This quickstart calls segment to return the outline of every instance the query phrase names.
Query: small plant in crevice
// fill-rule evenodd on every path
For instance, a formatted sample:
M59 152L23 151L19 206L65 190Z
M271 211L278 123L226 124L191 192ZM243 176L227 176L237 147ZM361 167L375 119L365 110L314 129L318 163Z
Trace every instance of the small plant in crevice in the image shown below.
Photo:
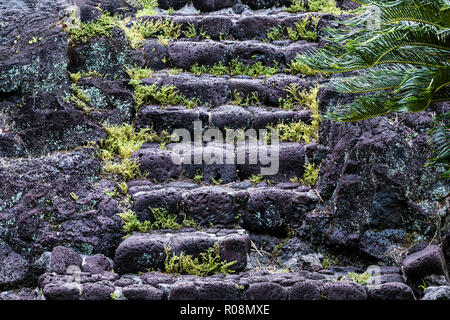
M319 16L308 16L298 21L300 22L295 22L293 26L286 29L288 37L291 41L306 40L311 40L315 41L318 37L318 25L320 21L321 17Z
M312 163L306 163L304 166L305 169L304 174L302 178L298 178L298 177L290 179L291 182L296 182L313 187L315 186L318 180L320 168L321 166L320 164L316 166L316 164Z
M290 0L290 4L285 10L290 13L295 13L308 11L313 12L331 13L337 15L342 14L342 10L338 8L335 0L308 0L307 2L303 0Z
M261 105L259 98L258 92L253 92L249 95L247 95L243 97L240 92L236 89L235 88L234 92L230 92L231 97L231 104L240 106L245 107L253 106L257 106Z
M371 275L368 273L363 273L361 274L349 272L348 274L343 276L335 281L349 281L358 283L362 285L367 285L367 281L370 279Z
M133 126L129 124L117 125L110 125L106 123L103 126L107 135L107 137L98 142L99 154L99 158L104 161L104 170L106 173L113 174L120 176L126 181L139 177L144 177L139 168L139 164L137 159L133 160L129 158L133 153L140 149L145 142L152 142L159 143L162 148L171 141L171 136L165 131L158 134L151 128L147 128L136 131ZM122 184L122 189L126 188Z
M136 67L130 67L126 69L126 71L131 80L133 80L138 81L142 79L149 78L153 75L153 71L151 68L143 67L138 67L134 66Z
M178 255L172 254L170 248L165 247L165 252L166 256L164 264L164 270L166 273L195 275L204 277L219 273L226 274L234 273L234 270L230 269L231 266L237 263L237 261L227 262L222 260L219 253L220 249L218 243L215 243L213 247L208 249L206 252L200 253L199 257L194 257L190 255L185 255L183 252Z
M110 37L114 28L119 26L119 20L116 16L112 16L106 11L104 11L101 16L94 20L84 23L78 23L75 27L65 28L69 35L70 42L75 43L79 42L84 43L88 41L88 39L95 37Z
M198 170L197 168L196 173L193 179L193 180L198 183L202 183L204 178L204 176L203 172L199 169Z
M263 183L268 183L269 185L270 181L266 179L265 179L263 175L262 174L258 174L258 175L253 174L249 179L252 183L256 185L256 184Z
M139 4L141 7L138 11L136 15L136 17L148 16L152 16L156 14L156 12L155 10L158 6L158 0L136 0Z
M191 67L190 71L196 75L199 76L203 74L211 74L216 76L231 75L229 76L245 75L253 77L265 76L268 77L277 73L280 72L277 62L274 62L274 66L264 66L261 61L248 65L246 65L241 61L237 58L232 59L227 66L222 63L224 62L219 62L211 66L201 65L196 63Z
M158 86L157 84L149 85L141 85L140 82L130 82L135 86L134 94L134 98L137 110L144 104L149 103L155 103L160 105L164 107L171 105L183 105L190 109L195 108L203 103L197 98L192 98L190 99L181 94L175 86Z

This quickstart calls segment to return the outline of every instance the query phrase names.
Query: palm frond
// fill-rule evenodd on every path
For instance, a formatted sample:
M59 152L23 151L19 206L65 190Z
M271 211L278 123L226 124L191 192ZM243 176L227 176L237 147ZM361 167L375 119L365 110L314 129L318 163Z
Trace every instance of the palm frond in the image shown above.
M377 33L373 34L372 38L364 42L358 44L354 43L348 43L344 54L338 54L343 51L335 46L330 46L324 49L319 50L310 55L307 54L301 57L302 62L316 70L324 72L345 72L374 67L376 64L385 63L383 59L388 55L401 48L422 47L433 48L447 53L446 59L450 53L450 29L445 32L439 32L434 26L420 25L400 25L391 28L389 32ZM402 54L407 55L407 50Z

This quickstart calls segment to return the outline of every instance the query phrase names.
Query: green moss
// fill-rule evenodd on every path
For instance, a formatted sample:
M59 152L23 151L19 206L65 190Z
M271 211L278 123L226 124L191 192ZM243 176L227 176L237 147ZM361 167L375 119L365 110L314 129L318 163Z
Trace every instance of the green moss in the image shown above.
M246 65L242 62L236 58L231 60L228 66L226 66L221 62L217 63L212 66L201 65L195 64L191 67L190 71L199 77L202 74L211 74L216 76L231 75L229 76L245 75L253 77L258 77L264 75L268 77L281 71L280 70L277 63L276 63L271 67L263 65L261 61L255 63L250 65Z
M270 183L270 181L266 179L263 178L265 177L261 174L255 175L253 174L249 179L253 184L266 183Z
M124 234L125 234L124 238L128 237L134 232L140 232L145 233L154 230L166 229L179 230L181 227L198 228L198 224L192 219L185 216L181 224L177 222L178 216L175 214L170 214L166 209L162 208L149 208L151 212L153 222L149 220L142 222L138 220L137 214L130 209L117 215L122 219L123 223L122 229Z
M175 105L183 105L189 108L194 108L202 104L200 100L196 98L189 99L183 95L179 93L178 89L174 86L159 86L155 84L149 86L140 84L136 82L131 82L135 85L134 96L135 102L137 109L141 106L146 103L158 104L162 106Z
M317 166L313 163L308 163L304 165L305 171L303 177L304 178L294 178L289 180L292 182L298 182L302 184L308 185L312 187L314 187L316 184L318 180L319 173L321 165L317 165Z
M104 127L108 137L102 140L98 143L100 159L105 160L104 171L107 173L119 175L123 177L127 181L137 177L141 177L145 176L140 171L138 161L129 159L132 154L141 148L142 144L146 142L152 142L159 143L162 148L173 139L165 130L159 134L150 128L146 128L136 132L134 128L130 124L116 125L109 125L105 122Z
M95 20L85 23L81 23L73 28L66 29L69 34L70 41L75 43L77 42L81 42L85 43L89 39L93 37L110 37L114 28L119 26L119 21L117 17L110 15L106 10L102 15Z
M133 48L137 48L141 46L143 40L149 38L158 38L162 43L166 43L170 38L175 40L179 38L181 34L181 25L177 24L169 19L159 19L157 20L148 20L144 21L138 20L133 22L130 28L122 27L130 43Z
M321 18L320 16L307 16L298 22L294 23L294 27L289 27L286 29L287 31L288 38L293 41L297 41L302 39L307 40L317 40L318 34L317 30L318 28L318 24Z
M300 92L297 84L292 84L285 90L289 93L285 99L280 98L280 107L285 110L290 110L297 104L306 106L311 112L311 117L312 119L311 124L307 124L301 121L297 122L293 122L288 124L280 123L275 126L269 126L268 129L279 134L280 141L299 142L303 141L307 144L317 140L319 136L320 124L321 118L319 112L319 105L317 99L317 97L319 86L312 88L308 91L304 90ZM267 141L270 141L272 132L267 135Z
M229 268L238 261L227 262L223 262L219 254L219 245L217 242L213 248L209 248L206 252L201 253L199 257L194 258L190 255L186 255L182 252L179 256L171 254L170 249L166 247L165 250L166 256L164 266L165 272L179 274L187 274L201 276L207 276L219 273L228 274L234 273L234 271Z
M145 67L144 68L136 67L131 67L126 70L126 71L130 78L130 79L135 80L139 80L147 78L149 78L153 75L153 71L149 68Z
M137 1L141 6L142 8L137 12L136 17L147 16L152 16L156 14L155 8L158 6L158 0L137 0Z
M347 275L343 276L336 281L350 281L358 283L363 285L367 285L367 280L369 280L371 276L370 275L369 273L358 274L356 273L349 272Z
M251 95L248 95L244 97L242 97L240 92L239 91L235 89L234 92L231 92L231 104L236 105L243 106L241 107L256 106L261 105L258 94L257 92L252 92Z
M197 168L196 173L193 179L193 180L198 183L202 183L203 179L204 179L204 175L202 171L199 168L198 170Z
M323 269L328 269L332 267L333 266L337 265L339 262L340 261L336 258L330 257L326 257L321 261Z
M308 9L304 4L304 0L290 0L290 6L286 8L286 12L295 13L309 11L314 12L331 13L339 16L342 12L337 6L335 0L308 0Z

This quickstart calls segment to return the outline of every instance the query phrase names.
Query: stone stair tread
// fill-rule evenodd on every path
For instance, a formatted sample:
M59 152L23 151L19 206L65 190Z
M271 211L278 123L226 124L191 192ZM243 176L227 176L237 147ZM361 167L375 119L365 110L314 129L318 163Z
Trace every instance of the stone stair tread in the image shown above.
M130 236L119 245L116 251L114 260L116 268L120 274L143 272L150 268L163 270L166 255L165 250L169 249L172 254L178 255L182 252L187 255L198 256L218 243L220 255L223 260L228 262L237 261L234 265L230 267L233 270L243 270L247 264L247 255L250 250L250 239L246 231L242 229L212 229L204 231L197 231L185 230L175 232L159 233L136 233Z

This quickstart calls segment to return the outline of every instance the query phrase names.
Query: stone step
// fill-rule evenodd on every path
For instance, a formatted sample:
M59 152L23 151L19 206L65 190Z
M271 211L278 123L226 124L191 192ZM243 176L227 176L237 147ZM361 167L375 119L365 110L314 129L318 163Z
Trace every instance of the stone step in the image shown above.
M392 281L374 285L369 282L365 285L348 280L342 280L342 274L329 271L321 272L310 272L302 270L298 272L288 272L261 270L253 270L229 275L220 274L204 277L189 275L178 275L156 272L147 272L140 275L134 274L127 274L120 276L115 273L107 272L95 274L84 273L80 275L78 284L73 282L74 275L57 275L50 273L43 274L40 278L39 286L46 300L107 300L111 299L128 300L368 300L415 300L414 294L411 288L402 282Z
M197 35L197 39L203 39L202 34L214 40L226 39L243 40L262 40L266 39L267 33L274 28L285 28L292 27L295 23L312 16L320 16L321 18L317 26L319 32L324 28L332 26L337 26L337 21L342 20L344 16L336 16L326 13L315 12L289 13L282 11L262 11L258 12L249 12L245 15L228 12L221 14L200 14L193 15L188 13L184 14L175 13L174 15L168 15L164 13L154 16L146 16L138 19L147 20L157 20L159 19L172 21L177 25L181 25L181 38L185 37L184 31L192 30L193 25Z
M276 66L280 69L279 73L283 72L299 54L312 50L317 47L317 43L301 40L293 42L289 41L280 41L274 44L261 42L255 40L241 41L222 41L206 40L202 41L170 40L167 47L162 44L158 39L148 39L143 42L142 50L146 65L154 70L160 70L171 67L181 68L185 71L190 71L192 66L212 66L221 63L228 67L233 58L247 66L259 63L266 67L272 67Z
M159 145L151 143L143 145L141 149L132 154L130 159L138 161L142 173L146 174L147 179L152 181L163 182L171 180L178 180L184 177L192 179L200 171L203 176L204 183L209 184L219 180L224 184L247 179L255 175L261 175L272 183L287 182L291 179L303 177L305 161L320 161L316 155L323 148L315 143L304 145L299 143L283 142L272 145L245 142L233 144L231 140L233 136L228 136L230 143L210 143L206 144L194 143L172 143L161 149Z
M136 128L140 129L147 128L152 128L158 133L164 130L171 132L176 129L186 129L193 135L195 121L201 121L201 129L218 128L224 135L227 129L265 129L269 126L275 125L279 123L288 123L301 121L309 124L311 121L311 111L307 110L295 110L287 111L277 108L251 107L243 107L235 105L226 105L211 109L201 107L190 109L184 106L168 106L164 108L157 105L148 105L140 108L137 114L135 124Z
M250 239L245 230L219 229L210 229L206 231L193 231L190 229L184 229L179 232L155 233L141 233L133 234L122 242L117 249L114 258L115 268L120 274L144 272L148 270L164 270L164 264L166 257L166 250L169 250L171 255L179 255L183 253L194 257L198 257L212 247L218 242L219 248L219 254L222 260L228 262L237 261L229 268L238 272L246 268L247 262L247 256L250 252Z
M172 214L178 214L181 221L186 217L190 217L201 226L207 226L211 224L227 227L241 226L248 230L258 233L265 233L284 236L288 223L298 223L303 215L313 210L320 200L316 192L297 183L286 183L273 186L262 184L255 186L250 182L235 183L234 185L220 186L200 186L196 184L184 182L174 182L163 185L153 184L147 181L131 181L129 185L129 191L133 200L133 210L141 221L153 220L153 215L150 208L163 208Z
M306 79L298 76L283 74L278 74L268 77L262 76L258 78L252 78L248 76L238 76L234 77L226 76L222 76L218 77L207 74L196 76L191 73L182 73L175 75L158 72L150 78L142 79L142 85L173 86L177 89L179 93L190 99L198 99L202 105L208 104L211 107L215 107L225 105L235 99L237 95L243 99L256 95L260 104L275 107L280 107L280 99L285 99L289 95L285 90L292 84L298 85L298 92L311 88L325 80L319 76Z

